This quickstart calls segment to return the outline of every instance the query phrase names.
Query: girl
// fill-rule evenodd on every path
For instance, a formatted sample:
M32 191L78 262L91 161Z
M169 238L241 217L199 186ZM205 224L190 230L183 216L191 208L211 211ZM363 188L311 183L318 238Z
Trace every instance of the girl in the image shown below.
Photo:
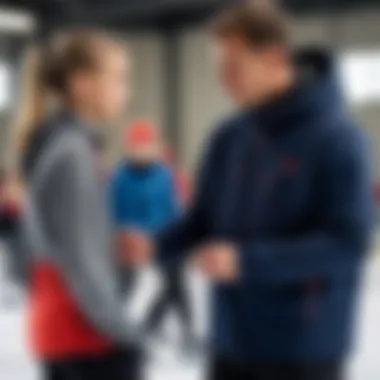
M22 134L24 151L23 168L28 197L26 204L25 219L22 224L22 233L31 255L30 272L29 331L32 349L42 363L46 380L96 379L103 380L140 379L139 333L125 320L122 309L122 299L117 295L116 269L112 260L112 238L108 221L106 195L100 190L102 182L91 143L91 127L110 124L122 116L125 104L129 101L129 63L122 46L106 35L93 31L75 31L55 39L40 53L37 68L37 92L31 99L40 103L33 113L40 120L29 123L26 133ZM44 111L51 98L56 105L56 111L48 115Z

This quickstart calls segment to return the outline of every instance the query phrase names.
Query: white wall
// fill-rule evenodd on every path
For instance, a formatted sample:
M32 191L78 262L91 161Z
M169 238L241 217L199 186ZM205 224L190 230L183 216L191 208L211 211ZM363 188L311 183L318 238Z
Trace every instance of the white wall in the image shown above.
M0 7L0 32L14 35L19 34L23 35L32 33L36 30L37 23L35 19L32 15L27 12L22 11L5 7Z
M374 10L365 12L357 12L354 14L346 14L341 17L337 24L339 47L342 50L358 50L375 49L380 51L380 10ZM365 104L352 107L352 111L356 115L357 119L367 133L372 146L372 151L375 162L375 171L377 176L380 180L380 99L370 104Z
M164 116L165 107L163 70L162 47L160 36L154 33L140 33L131 35L125 37L126 43L133 61L133 77L134 89L133 100L129 114L129 118L125 124L136 118L147 118L162 127ZM113 161L119 157L123 150L123 131L126 125L120 125L111 130L109 136L111 149L109 157L110 161Z
M182 89L181 98L183 102L182 111L183 111L182 128L180 135L180 150L183 163L188 167L192 168L198 157L199 149L212 128L221 116L227 112L231 107L228 101L217 82L216 75L214 71L211 58L209 42L205 33L201 30L191 30L183 32L182 37L181 55L182 65L181 81L180 88Z
M157 123L161 126L164 119L165 100L163 95L164 89L162 46L162 42L158 34L150 33L145 34L133 35L127 38L127 43L133 58L133 67L135 91L134 95L134 99L132 107L132 114L137 117L148 117Z

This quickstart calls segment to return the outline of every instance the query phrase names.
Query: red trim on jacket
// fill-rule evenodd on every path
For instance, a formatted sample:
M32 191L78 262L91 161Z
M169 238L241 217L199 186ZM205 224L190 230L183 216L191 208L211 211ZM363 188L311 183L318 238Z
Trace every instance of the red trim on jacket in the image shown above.
M59 359L71 357L101 355L113 348L110 341L96 330L82 313L76 302L69 292L64 280L57 269L53 264L42 262L37 262L33 265L31 282L29 312L28 318L29 336L31 347L35 355L44 359Z

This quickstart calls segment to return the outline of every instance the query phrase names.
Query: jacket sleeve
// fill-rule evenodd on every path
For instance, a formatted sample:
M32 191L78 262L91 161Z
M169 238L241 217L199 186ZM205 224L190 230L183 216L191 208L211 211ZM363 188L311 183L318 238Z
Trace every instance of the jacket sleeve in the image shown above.
M275 240L269 240L263 239L240 243L242 278L279 284L318 277L332 278L352 274L359 269L362 257L367 248L371 228L372 190L371 172L368 160L368 149L359 133L351 134L348 130L346 135L341 134L336 138L329 138L320 150L322 156L318 161L318 167L315 186L315 214L317 223L313 231L303 235Z
M113 265L111 240L106 201L100 194L100 182L94 166L92 153L86 142L74 137L65 143L67 148L51 171L47 183L47 191L53 191L55 203L48 208L54 209L47 221L50 226L49 231L55 254L55 259L64 277L70 292L76 300L80 309L87 317L89 322L112 341L122 345L129 345L141 339L137 326L133 326L124 316L123 303L117 292L117 276Z
M176 255L185 253L190 250L195 246L201 243L207 236L207 223L205 219L206 210L209 206L209 186L210 174L212 177L214 163L219 153L221 142L221 135L220 133L212 137L211 142L206 150L198 172L196 176L196 181L197 185L195 193L191 203L184 213L173 223L168 226L163 232L158 235L156 240L158 261L164 263L176 257Z

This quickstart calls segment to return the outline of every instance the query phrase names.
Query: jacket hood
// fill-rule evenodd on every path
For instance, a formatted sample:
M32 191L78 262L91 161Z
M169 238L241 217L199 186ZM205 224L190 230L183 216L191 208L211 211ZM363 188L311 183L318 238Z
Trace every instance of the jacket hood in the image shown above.
M62 111L51 116L44 122L37 126L29 141L24 155L22 159L22 170L25 177L29 179L39 158L44 149L56 135L70 128L84 130L88 137L95 151L99 151L101 149L99 140L100 136L96 131L80 122L74 115L66 111Z
M278 125L282 130L284 125L287 121L291 124L298 119L313 118L319 115L334 114L341 112L344 108L343 96L341 91L335 64L334 60L329 53L321 49L315 49L311 48L297 52L294 56L294 63L297 69L298 80L293 89L283 96L265 105L254 111L254 114L258 121L259 125L270 131L275 130Z

